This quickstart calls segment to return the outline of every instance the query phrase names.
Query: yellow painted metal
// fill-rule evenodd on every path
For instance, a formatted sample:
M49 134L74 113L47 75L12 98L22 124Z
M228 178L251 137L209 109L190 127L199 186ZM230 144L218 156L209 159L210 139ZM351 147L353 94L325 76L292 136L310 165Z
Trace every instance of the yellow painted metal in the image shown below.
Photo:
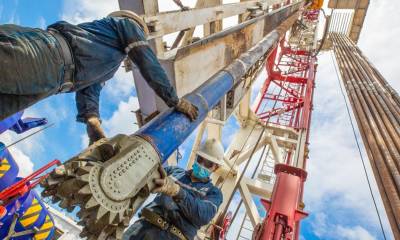
M4 158L1 162L0 167L0 178L2 178L5 174L11 167L7 159Z
M34 198L31 205L21 218L19 220L22 226L26 228L35 223L39 217L42 208L37 199L35 198Z
M38 232L34 235L34 240L42 240L47 239L47 238L51 232L51 231L54 226L53 222L49 216L50 215L47 215L44 223L40 228Z

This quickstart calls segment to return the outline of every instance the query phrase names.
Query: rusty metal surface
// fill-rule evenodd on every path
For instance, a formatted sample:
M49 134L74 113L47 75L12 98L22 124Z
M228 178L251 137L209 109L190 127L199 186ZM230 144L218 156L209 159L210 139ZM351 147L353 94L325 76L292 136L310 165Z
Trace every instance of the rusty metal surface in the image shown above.
M379 73L376 68L372 67L360 50L349 38L341 34L330 34L333 41L335 54L340 70L343 82L350 100L360 131L379 189L385 208L395 239L400 239L400 129L400 118L399 104L397 101L397 95Z
M256 44L266 35L282 23L286 19L297 11L303 3L299 2L263 15L217 33L211 35L199 41L185 47L181 48L173 55L162 59L163 64L166 68L170 78L173 79L179 96L183 96L188 93L191 92L219 71L228 65L245 52ZM196 77L193 79L193 73L196 73Z
M328 6L329 8L344 9L353 9L358 7L359 8L368 8L369 2L371 1L367 0L331 0L328 2Z

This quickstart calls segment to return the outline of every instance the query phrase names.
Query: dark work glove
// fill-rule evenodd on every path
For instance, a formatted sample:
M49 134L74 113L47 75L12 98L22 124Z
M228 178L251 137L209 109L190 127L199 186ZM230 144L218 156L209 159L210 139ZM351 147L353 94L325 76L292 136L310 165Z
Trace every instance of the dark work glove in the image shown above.
M191 121L193 121L197 119L198 115L198 108L194 105L188 101L182 98L182 100L181 98L176 106L175 105L176 110L183 113L187 116L188 116Z

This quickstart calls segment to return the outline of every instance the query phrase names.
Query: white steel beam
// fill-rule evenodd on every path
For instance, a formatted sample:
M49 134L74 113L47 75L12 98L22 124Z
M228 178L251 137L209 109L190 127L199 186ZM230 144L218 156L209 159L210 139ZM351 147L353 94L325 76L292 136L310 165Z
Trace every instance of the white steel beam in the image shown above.
M239 155L234 157L232 161L229 162L233 162L234 162L235 165L239 165L246 161L247 161L254 149L255 145L251 145L253 146L248 146L246 150L241 152ZM265 139L261 140L257 146L255 151L257 151L264 147L269 141L268 139L264 138Z
M272 153L274 157L276 163L283 163L284 161L282 156L280 147L279 147L275 136L271 136L270 138L271 148Z
M307 151L306 141L307 139L307 132L304 130L302 130L299 136L299 138L295 156L294 159L293 165L296 167L301 168L305 167L304 166L305 155Z
M209 22L206 22L203 26L203 31L204 37L220 31L223 29L222 23L223 25L222 19L217 19L217 20ZM222 0L208 0L206 6L209 7L217 6L221 6L223 2ZM223 14L223 12L219 12L217 11L215 12L217 16Z
M193 35L195 30L195 26L193 26L188 30L186 31L183 39L182 46L185 46L190 44L191 42L192 44ZM206 0L197 0L196 4L194 9L204 8L206 3Z
M271 197L273 189L273 184L263 181L256 179L245 178L247 186L252 194L260 196L266 199L268 199Z
M262 222L261 221L261 218L258 212L257 207L254 201L251 193L248 188L246 178L243 178L239 185L239 189L243 202L244 205L246 209L246 212L254 228L258 223Z
M249 108L251 96L251 91L247 91L247 92L240 103L235 115L240 125L244 127L247 123L249 119L252 119L253 112Z
M192 166L195 160L196 154L201 143L202 137L205 131L207 124L206 120L205 122L204 120L198 128L198 132L196 136L195 140L193 144L191 152L187 165L187 169L190 169Z
M195 8L187 11L177 11L165 12L154 15L144 15L144 19L146 23L156 30L149 35L149 39L157 38L167 34L176 32L223 19L234 16L246 13L250 7L251 8L260 7L260 9L266 9L266 7L276 3L283 2L283 0L271 0L249 1L229 4L217 5L220 0L213 0L210 5L209 1L199 0ZM210 35L208 33L204 36Z

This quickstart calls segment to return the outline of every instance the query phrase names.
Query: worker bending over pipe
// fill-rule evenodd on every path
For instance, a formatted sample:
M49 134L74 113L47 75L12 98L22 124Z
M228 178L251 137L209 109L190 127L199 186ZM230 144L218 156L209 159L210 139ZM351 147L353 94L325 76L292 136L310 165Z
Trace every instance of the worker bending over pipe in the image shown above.
M147 26L139 16L130 11L124 10L111 13L108 17L91 22L74 25L64 21L57 22L51 25L45 30L30 28L9 24L0 26L0 120L12 115L52 95L68 92L76 92L77 121L86 123L90 144L106 136L102 130L99 111L99 96L105 82L113 77L122 62L127 56L136 64L144 78L157 95L170 107L174 107L179 111L185 114L193 121L197 116L197 108L185 99L178 99L177 95L155 55L146 41Z

